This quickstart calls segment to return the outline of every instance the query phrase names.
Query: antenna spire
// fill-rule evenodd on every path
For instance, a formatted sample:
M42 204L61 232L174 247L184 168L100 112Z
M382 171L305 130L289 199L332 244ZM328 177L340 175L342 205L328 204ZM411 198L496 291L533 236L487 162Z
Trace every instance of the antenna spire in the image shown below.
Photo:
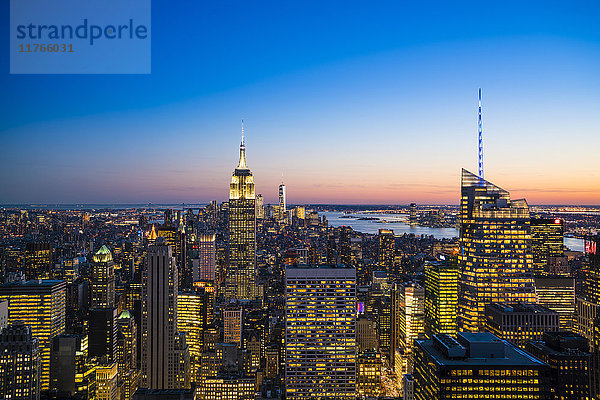
M240 157L238 167L235 169L248 169L246 164L245 151L245 142L244 131L243 118L242 120L242 132L240 148Z
M481 104L482 91L479 87L478 96L478 150L479 172L479 176L482 180L484 178L483 163L483 146L482 123L482 102Z
M241 140L241 146L243 146L245 147L244 129L244 121L242 117L241 124L241 135L242 133Z

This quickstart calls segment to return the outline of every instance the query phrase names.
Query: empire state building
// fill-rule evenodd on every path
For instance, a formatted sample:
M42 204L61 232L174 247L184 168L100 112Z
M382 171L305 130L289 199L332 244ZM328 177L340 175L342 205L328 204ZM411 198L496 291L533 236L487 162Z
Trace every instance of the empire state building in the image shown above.
M239 163L232 176L230 187L229 220L228 231L229 235L228 250L228 264L226 282L226 296L231 299L248 300L256 298L257 294L256 279L256 224L255 201L255 186L252 173L246 164L243 125L242 121L242 140L240 146L240 156Z

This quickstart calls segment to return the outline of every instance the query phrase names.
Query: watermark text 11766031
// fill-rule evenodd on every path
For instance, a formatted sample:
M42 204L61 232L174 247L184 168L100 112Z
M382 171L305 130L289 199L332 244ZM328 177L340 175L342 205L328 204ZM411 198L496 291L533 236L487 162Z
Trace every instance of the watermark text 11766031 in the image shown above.
M51 4L46 0L11 0L11 28L10 32L11 74L33 74L46 73L50 74L75 73L97 74L116 73L150 73L151 61L151 51L150 0L87 0L83 2L79 0L54 0Z

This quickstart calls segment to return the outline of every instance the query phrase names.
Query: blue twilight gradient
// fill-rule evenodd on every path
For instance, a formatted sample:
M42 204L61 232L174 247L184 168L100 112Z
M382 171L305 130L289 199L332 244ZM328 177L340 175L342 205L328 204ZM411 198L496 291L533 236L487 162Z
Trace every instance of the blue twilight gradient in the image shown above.
M230 175L237 162L240 117L246 120L248 164L254 173L258 191L273 202L283 172L290 202L393 203L457 203L460 166L477 171L477 87L483 87L483 120L486 178L535 203L600 203L600 135L600 2L531 1L485 2L354 2L178 2L154 1L152 7L152 75L22 76L8 74L8 40L1 41L0 100L0 203L31 202L195 202L226 198ZM8 36L8 2L1 3L3 38Z

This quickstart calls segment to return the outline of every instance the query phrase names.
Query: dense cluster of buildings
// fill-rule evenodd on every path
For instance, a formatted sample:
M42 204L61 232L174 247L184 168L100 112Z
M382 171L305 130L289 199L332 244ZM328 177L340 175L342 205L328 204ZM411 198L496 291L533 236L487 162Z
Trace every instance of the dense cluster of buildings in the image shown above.
M155 400L344 399L366 398L441 399L600 399L600 237L588 237L584 253L564 251L564 220L533 216L526 200L513 200L505 190L463 169L458 239L445 240L413 235L397 235L383 228L376 235L357 232L348 226L330 227L325 217L308 207L287 205L285 184L278 186L279 203L267 206L255 191L254 177L246 162L246 151L242 135L239 163L232 176L228 203L213 202L201 208L161 209L146 207L122 210L3 210L1 223L0 278L0 397L7 399ZM432 226L442 225L443 213L429 213ZM418 224L416 204L409 206L409 223Z

